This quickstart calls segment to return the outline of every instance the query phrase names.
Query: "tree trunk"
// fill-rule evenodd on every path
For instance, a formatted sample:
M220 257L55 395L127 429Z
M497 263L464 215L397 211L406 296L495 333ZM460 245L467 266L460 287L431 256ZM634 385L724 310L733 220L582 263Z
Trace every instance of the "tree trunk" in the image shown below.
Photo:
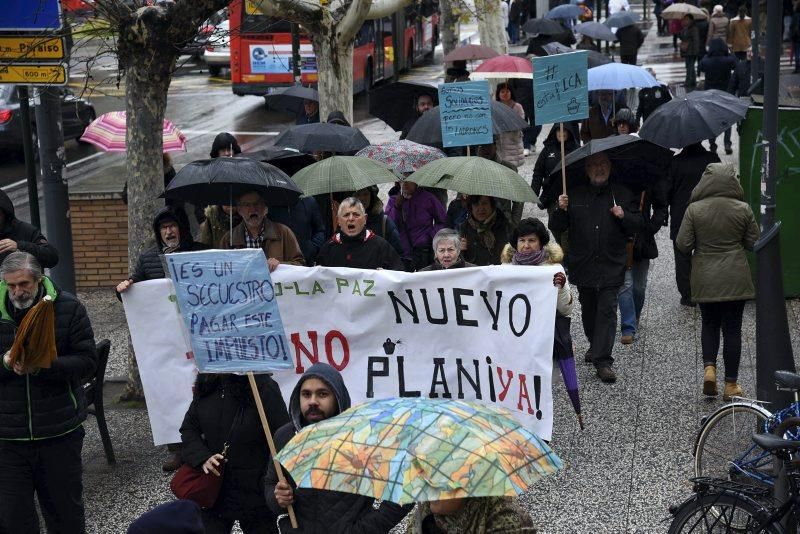
M504 0L475 0L475 9L478 14L478 23L481 45L489 47L501 54L508 54L508 48L507 35L503 23L499 2Z
M132 53L126 72L126 100L127 118L126 131L128 199L128 243L129 265L131 272L142 250L154 243L152 223L155 212L165 204L158 196L163 189L162 132L168 90L175 65L175 56L164 54L153 54L146 48L137 47ZM128 360L128 381L124 397L128 400L143 400L143 392L135 359L130 353Z
M353 125L353 52L352 39L347 45L343 46L336 36L337 32L335 25L326 32L315 33L312 37L313 48L317 60L320 119L324 120L331 111L337 110L343 112L349 122Z
M458 15L453 12L453 5L458 3L458 0L440 0L439 4L440 8L440 33L443 49L443 54L445 56L454 50L459 45L459 27L458 25L459 19Z

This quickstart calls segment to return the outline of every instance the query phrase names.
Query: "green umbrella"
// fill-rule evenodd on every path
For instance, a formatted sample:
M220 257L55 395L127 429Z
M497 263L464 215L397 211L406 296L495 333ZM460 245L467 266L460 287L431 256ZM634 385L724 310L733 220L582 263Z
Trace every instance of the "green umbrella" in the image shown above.
M451 190L470 195L483 195L512 200L516 202L538 202L538 198L529 184L520 175L503 165L481 157L452 157L440 159L427 164L406 179L421 186L434 187ZM302 187L295 174L294 180Z
M294 174L292 179L303 192L305 196L310 196L327 193L356 191L377 184L394 182L402 178L393 173L388 167L371 159L355 156L333 156L308 166Z

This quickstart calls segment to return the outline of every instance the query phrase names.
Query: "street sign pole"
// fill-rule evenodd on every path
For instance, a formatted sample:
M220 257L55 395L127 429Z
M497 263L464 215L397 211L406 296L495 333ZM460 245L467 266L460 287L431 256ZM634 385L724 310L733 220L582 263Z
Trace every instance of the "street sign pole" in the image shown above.
M59 251L59 263L49 271L54 282L63 289L71 293L75 293L75 280L72 237L69 215L69 206L68 187L62 174L65 164L63 147L64 143L61 115L61 103L57 87L44 87L39 89L40 102L35 109L36 124L39 142L39 151L47 228L46 234Z
M22 125L23 146L26 170L29 206L30 218L30 222L38 228L41 228L41 223L39 209L37 177L34 154L33 137L30 114L29 103L29 91L27 86L23 85L17 86L18 98L20 105L20 114Z

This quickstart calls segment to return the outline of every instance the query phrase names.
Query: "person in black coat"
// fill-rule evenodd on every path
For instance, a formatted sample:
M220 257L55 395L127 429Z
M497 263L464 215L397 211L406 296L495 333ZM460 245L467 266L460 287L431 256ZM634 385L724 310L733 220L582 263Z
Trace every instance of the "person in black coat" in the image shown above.
M638 96L638 105L636 113L637 123L642 124L650 115L654 111L663 104L672 100L672 96L667 85L662 84L655 87L640 89ZM646 70L655 78L655 72L651 67Z
M324 244L317 257L317 265L332 267L347 267L365 269L375 269L379 268L402 271L404 266L400 256L390 243L366 228L366 222L367 218L362 203L354 197L350 197L343 200L339 206L338 218L340 231L336 233L328 242Z
M616 35L619 43L620 51L620 58L622 63L627 64L636 65L638 51L644 41L644 35L636 24L617 29Z
M53 268L58 262L58 251L47 240L40 230L33 225L16 218L14 206L6 193L0 189L0 263L11 253L18 250L32 254L43 268Z
M314 197L300 198L293 206L271 206L266 216L272 221L280 223L289 227L295 235L307 266L313 266L319 250L326 240L325 228L318 205Z
M551 215L550 226L555 233L569 230L570 247L566 259L571 282L578 287L584 333L591 344L584 360L594 363L598 376L603 382L612 383L617 379L612 367L613 361L612 354L616 330L617 293L623 284L627 258L627 245L628 237L642 230L642 219L638 201L626 186L608 181L613 167L607 155L603 152L585 158L586 173L589 179L568 187L568 194L559 196L559 208Z
M202 520L208 534L231 533L234 521L238 520L244 534L276 533L276 515L264 503L261 485L270 459L267 443L247 377L233 374L199 374L194 389L194 398L186 414L180 429L182 443L181 452L184 462L197 469L216 475L222 466L222 487L213 508L202 510ZM271 428L276 429L290 422L289 415L277 383L269 375L257 375L257 385ZM221 454L228 445L225 455Z
M291 529L288 520L281 521L281 533L302 532L306 534L370 534L387 533L404 518L410 509L411 505L403 507L387 501L378 502L368 497L343 492L298 488L288 471L282 469L287 482L280 483L274 463L270 462L264 482L264 493L269 507L276 514L285 514L287 505L292 503L299 528ZM291 421L277 429L275 436L276 451L281 451L294 435L308 425L335 416L351 407L350 396L339 372L327 363L316 363L307 369L299 380L290 397L289 410Z
M707 55L700 62L700 70L705 73L705 90L714 89L727 91L729 87L732 71L736 68L737 61L734 56L730 55L727 44L720 38L713 38L709 44ZM732 154L731 134L731 127L724 131L724 145L725 153L729 155ZM709 139L709 144L712 152L716 152L717 148L716 142L716 138Z
M717 154L707 151L701 144L697 143L686 147L679 153L673 156L666 185L666 196L670 209L670 238L673 242L675 262L675 274L677 287L681 297L681 305L693 306L691 299L690 279L691 269L691 256L680 252L674 243L690 200L692 191L699 182L708 164L721 162Z
M5 354L0 370L0 532L30 534L39 533L39 521L34 499L35 492L49 532L85 532L81 455L84 433L82 424L88 412L82 384L96 371L97 359L93 331L85 308L73 295L60 290L47 278L35 257L27 252L17 251L7 256L0 267L0 353ZM55 333L56 359L46 368L24 368L16 363L12 365L9 354L17 329L31 308L44 298L52 299L55 318Z

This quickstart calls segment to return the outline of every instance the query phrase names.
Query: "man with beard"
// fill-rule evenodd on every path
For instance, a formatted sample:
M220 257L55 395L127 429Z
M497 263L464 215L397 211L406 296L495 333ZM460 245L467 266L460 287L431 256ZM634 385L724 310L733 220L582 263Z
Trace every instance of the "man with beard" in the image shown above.
M117 296L126 291L135 283L148 280L165 278L163 255L175 252L184 252L208 249L206 245L193 241L186 213L183 209L166 206L158 211L153 222L153 229L156 244L140 254L135 267L129 278L121 282L116 286ZM162 469L167 472L174 471L179 468L182 462L179 452L181 444L170 444L166 447L172 454L169 460L162 464ZM126 393L119 400L133 400L133 397Z
M277 514L286 514L286 508L292 504L300 531L310 533L345 534L388 533L407 513L412 506L401 507L387 501L379 502L361 495L332 491L298 488L288 471L283 470L286 481L279 482L274 462L270 462L265 479L265 496L269 507ZM290 397L289 412L291 421L278 429L274 437L276 450L280 451L296 433L304 427L337 415L350 407L350 397L340 373L327 363L315 363L301 377ZM280 518L281 532L287 532L288 521Z
M82 425L87 413L82 381L93 374L97 364L94 336L86 310L76 297L60 290L43 274L41 265L31 253L18 251L9 254L0 267L0 350L4 354L0 372L0 533L39 534L39 521L34 499L36 493L48 532L80 533L85 531L84 506L82 496L82 476L81 453L85 433ZM30 367L11 360L10 353L16 330L30 309L43 298L52 299L55 317L55 332L56 358L48 368Z
M250 191L240 196L237 201L237 210L242 218L242 222L232 230L232 238L229 231L224 235L220 243L221 247L234 249L245 248L261 248L268 259L268 264L270 272L274 271L280 263L287 263L301 266L305 264L303 255L294 233L287 226L268 220L266 202L258 191Z
M559 195L558 208L551 216L550 227L554 235L569 230L569 248L567 262L570 281L578 287L583 328L590 345L585 357L586 362L594 364L598 376L603 382L612 383L617 380L612 366L613 362L612 353L616 331L617 297L624 280L627 261L627 237L643 230L643 222L638 200L627 188L618 183L610 184L611 163L607 155L602 152L586 157L585 164L588 180L568 188L568 194Z
M335 234L321 249L317 259L317 265L333 267L347 267L367 269L376 269L381 268L395 270L403 270L404 266L400 257L389 242L366 228L367 217L362 202L354 197L349 197L340 203L338 211L338 223L340 231Z

